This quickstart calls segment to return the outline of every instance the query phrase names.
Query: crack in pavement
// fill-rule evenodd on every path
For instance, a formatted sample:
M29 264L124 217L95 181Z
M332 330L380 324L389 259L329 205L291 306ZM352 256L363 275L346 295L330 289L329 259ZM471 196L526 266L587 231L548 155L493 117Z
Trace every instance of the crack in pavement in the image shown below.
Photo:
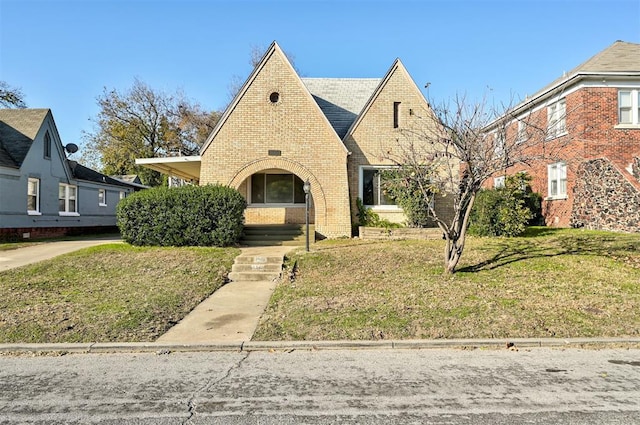
M195 398L201 393L206 391L213 386L229 378L232 372L240 368L244 362L249 356L251 352L244 352L242 358L230 367L227 371L224 376L218 379L211 379L193 393L191 397L187 401L188 411L188 416L180 425L187 425L192 419L196 414L196 407Z

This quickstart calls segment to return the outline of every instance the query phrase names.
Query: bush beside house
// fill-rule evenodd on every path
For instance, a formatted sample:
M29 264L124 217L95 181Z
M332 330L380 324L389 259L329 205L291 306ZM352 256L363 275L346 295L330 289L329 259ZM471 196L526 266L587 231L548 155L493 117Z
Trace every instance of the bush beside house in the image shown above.
M526 226L538 224L541 220L541 195L532 192L530 186L531 177L524 173L519 173L514 175L506 177L504 187L481 190L478 194L471 215L469 229L470 233L479 236L503 236L512 237L521 235L526 230Z
M221 185L208 185L206 186L188 186L177 188L160 187L136 193L120 202L117 209L118 226L124 239L134 245L161 246L228 246L237 242L242 235L246 200L237 190Z

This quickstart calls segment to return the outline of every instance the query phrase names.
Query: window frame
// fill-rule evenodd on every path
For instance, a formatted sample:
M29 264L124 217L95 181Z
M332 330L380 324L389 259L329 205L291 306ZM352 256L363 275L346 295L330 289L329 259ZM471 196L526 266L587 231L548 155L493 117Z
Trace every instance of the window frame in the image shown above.
M567 180L567 163L563 161L559 161L548 165L547 166L548 196L547 199L552 200L561 200L568 199ZM555 194L553 188L553 183L555 183ZM562 183L564 180L564 186Z
M33 177L29 177L27 187L27 215L42 215L40 209L40 179ZM33 210L29 209L29 197L35 197L35 206L37 208ZM30 183L32 183L35 182L35 188L36 194L31 194L30 191L31 186Z
M248 178L247 187L247 192L248 206L251 207L266 208L283 207L304 208L306 204L306 201L299 202L295 202L296 196L296 177L304 184L304 183L300 177L293 173L291 173L285 170L273 170L271 171L263 171L254 173ZM290 175L293 180L292 189L293 203L285 203L267 202L267 174L276 175ZM253 202L253 177L256 175L264 175L263 190L264 198L264 202Z
M504 175L502 176L494 177L494 183L493 185L494 189L504 188L505 186L506 180L506 176Z
M566 117L566 98L562 98L547 106L547 139L553 139L567 134Z
M58 190L59 188L58 201L59 216L79 216L78 207L78 189L77 185L73 185L65 183L59 183ZM60 201L64 199L65 205L65 210L63 211L60 210ZM70 209L70 201L72 200L74 201L74 209L72 212ZM64 197L60 197L60 189L64 187ZM71 189L74 189L75 193L72 199L70 195Z
M107 190L103 188L99 188L98 191L98 205L101 207L106 207L107 205Z
M401 102L397 101L393 101L393 128L397 130L400 126L400 124Z
M522 120L518 120L517 123L517 128L516 143L521 143L526 141L528 137L527 130L527 124L526 122Z
M617 126L619 128L640 127L640 89L628 88L618 89L617 110L618 119ZM629 106L624 109L628 108L630 113L630 122L622 122L622 113L621 98L622 93L629 93L630 100L631 102Z
M46 130L43 140L43 155L44 159L51 159L52 143L51 137L49 132L50 131Z
M366 208L378 211L401 211L402 209L396 204L381 204L373 205L365 204L364 193L364 174L365 170L371 170L382 171L382 170L398 168L397 166L385 165L369 165L365 166L359 166L358 192L358 196L361 200ZM381 190L381 186L378 182L378 189ZM378 199L381 199L381 193L378 194ZM379 172L377 175L379 176Z

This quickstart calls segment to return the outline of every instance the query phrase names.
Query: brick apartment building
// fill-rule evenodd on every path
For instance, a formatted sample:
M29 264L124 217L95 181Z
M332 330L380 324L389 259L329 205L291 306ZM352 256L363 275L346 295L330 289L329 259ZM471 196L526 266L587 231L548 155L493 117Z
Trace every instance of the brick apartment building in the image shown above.
M636 232L640 231L640 44L617 41L610 46L527 99L516 107L507 119L506 139L515 143L532 136L534 127L543 130L545 142L532 144L538 150L545 149L553 154L526 167L518 166L505 170L506 175L521 171L529 173L533 178L532 189L543 196L543 213L547 225ZM504 178L501 172L493 181L499 185Z
M386 199L380 186L378 170L393 164L384 158L384 153L396 148L401 138L406 139L403 128L435 127L434 113L400 61L396 60L383 78L301 78L275 41L268 49L223 115L201 149L200 155L189 157L139 159L138 164L202 184L219 183L238 189L248 200L245 218L247 224L268 224L305 223L305 196L302 183L309 180L312 203L310 218L317 234L327 237L350 236L356 219L356 199L360 198L366 206L375 210L381 217L400 222L405 219L402 210ZM442 205L436 204L436 208L445 208L449 198L443 198ZM415 143L427 143L416 138Z

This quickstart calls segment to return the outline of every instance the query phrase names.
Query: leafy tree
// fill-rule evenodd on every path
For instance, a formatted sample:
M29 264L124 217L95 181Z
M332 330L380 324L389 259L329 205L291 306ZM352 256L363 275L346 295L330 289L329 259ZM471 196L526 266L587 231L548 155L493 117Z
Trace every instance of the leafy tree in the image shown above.
M6 81L0 81L0 106L6 108L26 108L27 106L24 100L24 96L21 90L18 88L10 86Z
M380 154L381 157L395 163L399 169L397 175L406 189L411 192L408 196L428 210L428 215L442 231L445 240L444 259L445 273L454 273L464 250L471 211L484 182L495 174L517 166L526 166L543 160L560 159L559 153L572 140L567 136L558 139L549 134L546 123L546 115L523 109L516 110L510 106L498 108L488 105L486 101L469 102L463 97L456 97L452 103L425 110L414 110L413 115L418 119L409 126L400 129L403 137L398 139L398 147ZM447 202L453 207L445 212L436 208L442 197L448 197ZM513 131L519 121L527 132ZM575 137L577 133L566 131Z
M215 125L219 117L218 112L207 112L202 110L199 104L190 102L180 91L170 94L155 90L136 78L132 87L124 92L104 89L103 94L97 98L100 111L94 121L96 125L94 132L84 134L87 145L87 156L99 156L104 174L138 174L144 184L155 186L162 184L162 177L158 172L135 165L135 158L161 157L183 155L190 155L197 151Z

